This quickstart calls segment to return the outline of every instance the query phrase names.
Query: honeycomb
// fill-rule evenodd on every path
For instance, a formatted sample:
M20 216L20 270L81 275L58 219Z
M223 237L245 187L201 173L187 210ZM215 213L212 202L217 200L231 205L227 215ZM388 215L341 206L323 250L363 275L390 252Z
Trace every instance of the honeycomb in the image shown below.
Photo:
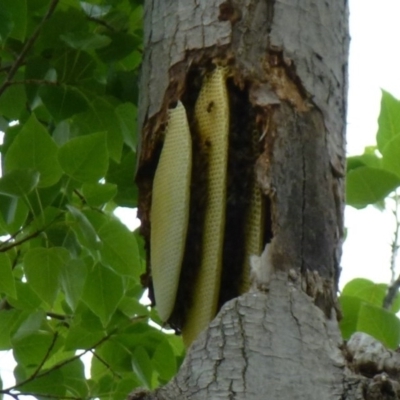
M229 105L226 81L228 70L222 67L217 67L210 75L205 78L195 105L195 117L201 140L208 149L209 159L207 205L205 216L203 236L203 251L200 269L194 289L194 301L187 317L186 323L182 331L184 341L187 346L195 339L199 332L206 328L216 313L219 293L222 263L223 245L225 221L228 151L229 127Z
M154 179L150 220L151 224L150 248L150 260L156 303L160 318L164 321L168 320L173 310L176 298L185 246L189 215L190 189L192 162L192 148L190 132L185 109L182 103L178 102L177 106L169 111L169 115L164 142Z

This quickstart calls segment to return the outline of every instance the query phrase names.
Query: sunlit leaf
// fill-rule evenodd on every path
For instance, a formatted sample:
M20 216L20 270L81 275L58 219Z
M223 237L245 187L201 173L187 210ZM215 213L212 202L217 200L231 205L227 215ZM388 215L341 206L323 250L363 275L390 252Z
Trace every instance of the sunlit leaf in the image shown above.
M347 283L344 287L342 291L342 295L356 297L368 303L378 306L383 306L383 301L385 297L387 290L387 284L377 284L367 279L361 278L356 278Z
M138 377L139 377L141 381L144 386L150 389L153 387L153 374L154 368L152 364L151 360L146 350L142 347L137 347L132 357L132 365L133 369Z
M160 343L156 348L152 360L153 363L162 380L166 383L176 374L177 370L177 365L175 356L173 351L170 345L167 340Z
M5 159L5 173L17 169L33 169L40 173L39 187L44 187L53 185L61 178L62 171L58 162L57 157L58 148L43 125L37 119L33 113L20 131L7 152Z
M363 303L360 308L357 323L357 331L359 331L367 333L379 340L387 347L392 349L396 349L400 341L400 321L394 314L380 307L369 304Z
M97 207L102 205L106 203L112 199L117 193L117 185L109 183L102 184L98 183L87 183L82 186L82 192L85 199L90 206Z
M138 247L135 239L131 232L121 222L114 220L104 224L98 232L103 244L101 251L103 262L120 274L132 277L138 277L143 272L140 260Z
M80 259L72 259L67 263L62 266L61 271L60 278L61 286L65 294L66 301L73 311L75 310L81 298L86 279L88 273L86 264Z
M72 228L76 233L80 242L89 249L91 253L95 253L101 246L101 241L92 225L85 215L81 211L74 207L69 204L67 207L72 217Z
M387 195L397 188L400 184L400 177L392 173L382 169L367 167L362 167L352 170L347 174L346 189L346 203L357 208L363 208L369 204L373 204L384 199Z
M108 268L100 264L96 264L88 274L85 285L82 298L87 305L100 319L105 326L108 323L113 313L116 309L124 293L124 288L122 278Z
M386 145L382 153L383 158L382 159L382 165L386 170L391 172L395 174L400 178L400 135L396 136L386 143Z
M378 121L379 128L377 134L377 142L379 150L383 153L387 144L396 136L400 134L400 101L395 98L389 93L383 90L382 89L381 109Z

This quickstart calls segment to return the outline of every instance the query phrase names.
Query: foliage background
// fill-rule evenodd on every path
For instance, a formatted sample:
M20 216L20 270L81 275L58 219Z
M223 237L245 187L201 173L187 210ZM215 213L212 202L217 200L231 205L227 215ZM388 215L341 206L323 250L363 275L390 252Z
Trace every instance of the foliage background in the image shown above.
M165 334L155 324L160 323L156 312L140 302L144 292L140 282L144 261L141 239L137 232L132 233L113 215L117 206L135 208L137 199L135 186L137 82L142 54L142 2L138 0L0 0L0 130L4 132L4 141L0 148L2 172L0 182L0 350L12 350L17 363L14 387L1 387L0 394L17 397L21 394L30 394L41 399L124 398L135 386L153 388L168 381L176 372L185 355L180 337ZM359 208L372 204L383 209L385 200L400 185L400 102L384 91L376 146L367 148L363 155L350 158L348 164L348 203ZM396 347L400 340L399 319L394 315L400 308L397 298L388 309L381 308L388 286L359 278L344 288L340 299L344 314L341 326L345 339L358 329L370 333L390 347ZM85 377L81 354L92 354L90 378Z
M132 234L112 213L117 206L135 207L137 198L135 186L137 81L142 51L142 3L135 0L82 1L72 0L0 0L0 128L5 134L1 150L3 175L0 180L0 235L4 238L0 244L0 350L11 349L18 364L14 372L16 385L1 392L16 396L20 393L56 398L124 398L136 386L152 388L169 380L183 357L183 348L179 337L165 334L148 324L151 319L159 323L156 313L139 302L144 293L139 280L144 268L142 244L136 232ZM83 364L76 350L92 352L91 379L85 380Z

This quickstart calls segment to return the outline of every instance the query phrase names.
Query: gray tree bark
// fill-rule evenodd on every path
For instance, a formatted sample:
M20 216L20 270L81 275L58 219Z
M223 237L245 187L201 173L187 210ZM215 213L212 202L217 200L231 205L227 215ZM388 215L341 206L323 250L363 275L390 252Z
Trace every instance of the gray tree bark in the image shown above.
M164 399L353 399L390 397L369 397L367 378L358 373L340 336L337 319L336 297L343 230L345 155L345 124L347 85L347 62L349 38L347 0L302 0L295 2L280 0L146 0L145 5L145 49L140 88L139 125L142 135L138 180L142 193L148 193L152 181L145 172L150 169L168 108L185 94L188 73L194 67L206 67L210 63L229 63L235 72L235 81L244 87L250 102L263 126L264 151L254 166L259 185L270 201L273 238L266 256L260 258L262 273L258 275L257 289L225 304L209 327L192 345L178 374L169 384L153 393L135 393L131 398ZM149 202L141 198L142 222L146 231Z

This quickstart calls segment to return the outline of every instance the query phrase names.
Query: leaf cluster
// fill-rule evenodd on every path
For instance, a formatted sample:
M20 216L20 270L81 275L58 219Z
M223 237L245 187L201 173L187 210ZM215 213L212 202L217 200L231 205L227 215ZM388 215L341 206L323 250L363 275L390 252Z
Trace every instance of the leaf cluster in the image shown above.
M374 283L366 279L359 278L351 281L344 287L339 300L343 313L343 318L340 322L340 326L343 337L347 339L355 332L364 332L369 334L379 340L388 348L396 349L400 342L400 320L396 315L400 310L400 295L396 296L390 308L385 310L382 306L388 290L388 285Z
M391 193L397 189L400 185L400 101L395 98L389 93L383 90L382 93L380 114L378 120L378 129L376 137L377 145L366 148L364 154L357 156L349 157L347 161L346 200L347 204L357 208L363 208L370 204L374 204L381 208L384 207L384 199Z
M132 233L112 214L116 207L136 207L137 192L135 187L137 80L142 51L142 5L140 0L1 0L0 15L0 129L5 135L0 149L2 173L0 180L0 350L12 349L17 366L14 372L17 385L0 390L0 395L32 394L38 398L124 398L136 386L152 388L169 380L175 373L183 357L183 347L179 338L164 333L150 321L160 322L157 315L140 301L145 294L139 280L144 268L142 243L137 233ZM81 355L92 353L91 378L86 380Z

